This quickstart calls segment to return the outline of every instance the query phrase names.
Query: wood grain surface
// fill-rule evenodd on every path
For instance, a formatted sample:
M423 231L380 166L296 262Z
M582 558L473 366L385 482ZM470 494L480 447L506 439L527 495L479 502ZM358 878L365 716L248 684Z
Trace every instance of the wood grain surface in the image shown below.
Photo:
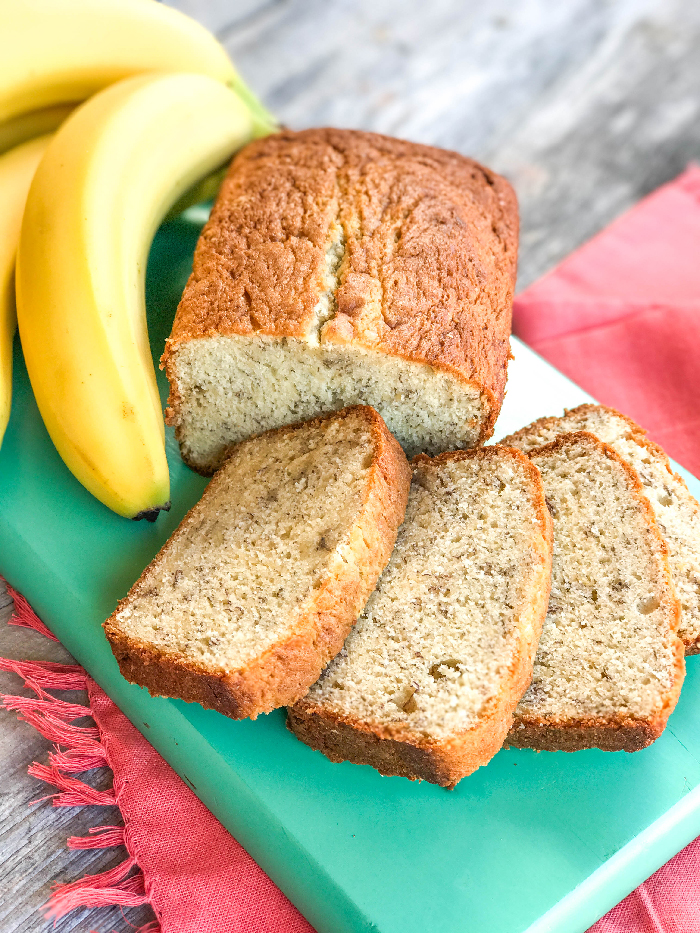
M359 127L454 149L482 160L510 177L518 193L523 214L518 289L525 287L632 204L700 157L700 5L691 0L466 0L178 0L172 3L218 33L246 79L285 124L297 128L318 125ZM104 808L52 808L49 801L27 806L49 789L25 773L32 760L45 761L49 744L13 715L0 710L0 933L43 933L53 927L39 912L53 884L110 867L124 857L124 850L69 851L64 846L68 835L84 835L92 825L120 822L117 811ZM125 931L153 917L149 907L129 910L76 911L56 923L56 931ZM66 652L36 634L4 624L9 607L0 610L0 656L66 660ZM18 678L0 673L0 692L17 693ZM110 786L110 774L104 771L87 776L98 787Z

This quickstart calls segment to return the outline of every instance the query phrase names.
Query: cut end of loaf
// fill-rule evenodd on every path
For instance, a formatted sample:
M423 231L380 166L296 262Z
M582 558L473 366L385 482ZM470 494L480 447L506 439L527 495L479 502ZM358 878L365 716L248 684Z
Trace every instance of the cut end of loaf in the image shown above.
M302 697L326 663L337 653L387 561L404 512L411 472L400 448L372 408L356 407L301 425L274 431L236 446L201 498L104 627L124 675L155 693L197 702L236 718L264 713Z
M168 423L175 424L183 458L192 468L207 475L217 469L231 444L261 432L355 404L368 404L378 411L409 457L421 452L433 454L449 449L471 448L489 438L498 407L488 392L449 372L425 364L349 346L321 343L314 345L302 339L216 336L192 340L175 349L168 360L168 376L173 387Z

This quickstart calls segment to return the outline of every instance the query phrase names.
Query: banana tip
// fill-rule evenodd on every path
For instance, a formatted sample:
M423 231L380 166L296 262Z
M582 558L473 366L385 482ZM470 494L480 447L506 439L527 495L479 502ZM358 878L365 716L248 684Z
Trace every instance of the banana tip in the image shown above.
M145 520L149 522L155 522L159 515L160 511L169 511L171 507L171 502L167 501L164 505L157 506L140 511L134 516L132 520L135 521Z

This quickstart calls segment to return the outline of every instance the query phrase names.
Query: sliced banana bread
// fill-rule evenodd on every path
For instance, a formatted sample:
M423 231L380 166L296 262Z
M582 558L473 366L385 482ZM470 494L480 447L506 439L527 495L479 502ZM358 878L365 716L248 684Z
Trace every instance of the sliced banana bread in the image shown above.
M186 287L163 358L171 388L167 422L175 426L184 461L205 475L216 469L227 446L259 432L347 405L366 403L378 410L409 455L472 447L490 437L503 398L516 267L518 223L516 197L506 179L460 154L365 132L327 128L275 134L246 146L235 158L196 249L192 275Z
M551 597L535 661L532 682L519 704L506 744L539 749L572 751L584 748L636 751L658 738L676 703L684 675L683 645L676 635L680 610L667 563L667 550L636 472L611 448L586 431L559 436L553 443L531 450L530 457L540 471L554 523L554 543Z
M419 779L450 787L485 763L498 751L510 726L516 704L529 683L535 651L547 605L551 570L551 522L538 472L521 452L495 445L475 451L416 457L408 507L393 555L363 613L342 649L307 695L288 711L288 726L299 738L333 760L369 764L384 774Z
M272 431L236 446L203 495L103 627L125 677L157 694L196 702L235 718L252 717L300 699L339 650L388 560L405 510L411 474L404 454L378 414L370 407L358 406L306 423Z
M637 471L654 512L658 526L668 545L670 567L676 592L681 602L681 619L678 634L684 644L687 655L700 653L700 507L689 491L683 479L672 471L668 457L660 447L649 440L644 430L633 421L613 409L597 405L582 405L558 418L543 418L500 442L526 451L554 440L559 434L578 431L588 431L610 446Z

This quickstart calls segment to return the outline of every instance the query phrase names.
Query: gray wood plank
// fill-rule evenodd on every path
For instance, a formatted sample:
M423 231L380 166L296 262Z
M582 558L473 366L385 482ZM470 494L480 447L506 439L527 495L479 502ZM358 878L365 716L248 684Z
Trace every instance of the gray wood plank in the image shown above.
M244 76L285 123L297 128L328 124L369 129L459 150L482 160L511 177L521 202L522 226L519 288L526 286L649 191L678 174L689 160L700 158L700 4L683 0L474 0L240 0L176 0L172 3L218 33ZM71 852L64 847L67 835L84 835L92 824L119 822L118 813L104 808L52 808L48 801L29 809L28 803L44 792L40 783L26 776L30 761L45 760L49 744L12 714L0 711L0 758L3 763L0 791L0 933L40 933L52 927L39 913L54 880L68 880L112 866L123 856L123 851ZM35 634L3 625L0 612L0 655L66 660L65 652ZM56 924L57 931L129 929L117 909L74 913ZM0 690L17 692L17 678L0 673ZM151 915L147 909L126 912L131 924L144 923ZM108 773L90 778L107 787Z
M519 287L528 285L633 203L700 157L700 4L676 0L571 0L558 4L545 0L430 0L358 0L352 4L319 0L275 0L234 4L179 0L175 5L203 18L217 30L243 74L284 122L296 128L328 124L369 129L454 149L480 159L512 178L523 211Z

